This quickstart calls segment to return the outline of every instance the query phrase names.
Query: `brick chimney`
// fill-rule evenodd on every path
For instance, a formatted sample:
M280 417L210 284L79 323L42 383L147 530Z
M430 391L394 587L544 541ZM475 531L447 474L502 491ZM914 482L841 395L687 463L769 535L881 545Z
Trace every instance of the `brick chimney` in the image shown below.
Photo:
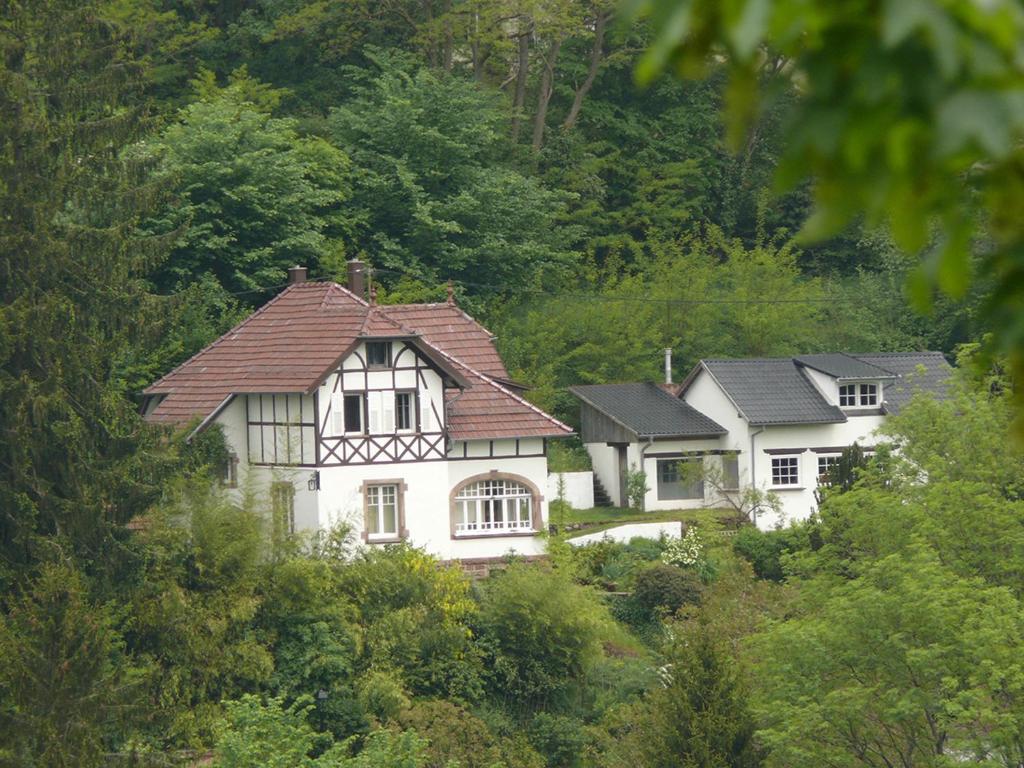
M288 280L289 284L306 283L308 271L305 266L296 265L288 269Z
M357 259L352 259L347 262L347 286L350 291L360 298L366 299L366 275L367 271L366 266L363 262Z

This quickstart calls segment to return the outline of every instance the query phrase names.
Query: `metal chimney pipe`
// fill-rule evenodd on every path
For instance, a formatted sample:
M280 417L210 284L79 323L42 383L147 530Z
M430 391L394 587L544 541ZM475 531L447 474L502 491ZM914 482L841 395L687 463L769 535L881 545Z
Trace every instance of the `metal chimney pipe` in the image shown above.
M672 348L664 348L664 366L665 384L670 385L672 384Z
M307 267L296 265L289 268L288 271L289 284L297 284L306 282L308 272Z
M347 286L349 290L361 299L366 299L366 265L358 259L352 259L347 262Z

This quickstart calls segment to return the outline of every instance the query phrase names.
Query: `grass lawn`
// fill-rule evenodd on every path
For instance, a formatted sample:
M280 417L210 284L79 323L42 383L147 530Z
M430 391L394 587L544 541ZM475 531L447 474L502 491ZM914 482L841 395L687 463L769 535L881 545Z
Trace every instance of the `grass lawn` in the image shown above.
M700 523L716 524L726 520L735 520L736 514L732 509L694 509L638 512L629 508L598 507L583 510L570 509L561 514L557 512L552 513L550 522L561 527L566 525L581 524L585 527L569 533L569 537L599 532L615 526L630 523L679 521Z

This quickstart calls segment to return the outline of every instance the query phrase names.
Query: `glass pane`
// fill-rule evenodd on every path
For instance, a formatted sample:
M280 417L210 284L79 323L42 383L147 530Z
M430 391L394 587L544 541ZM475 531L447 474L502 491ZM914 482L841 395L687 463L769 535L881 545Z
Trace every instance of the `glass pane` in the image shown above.
M273 425L264 425L262 428L263 450L263 462L268 463L276 463L276 458L275 437Z
M248 430L248 439L249 461L257 463L262 462L262 445L261 428L257 425L249 425Z
M344 424L346 432L363 432L362 423L363 399L362 395L345 395L344 400Z
M394 503L386 504L382 507L382 532L393 533L397 533L397 525L396 506Z
M301 463L306 464L311 464L315 463L315 428L311 426L306 426L301 428Z

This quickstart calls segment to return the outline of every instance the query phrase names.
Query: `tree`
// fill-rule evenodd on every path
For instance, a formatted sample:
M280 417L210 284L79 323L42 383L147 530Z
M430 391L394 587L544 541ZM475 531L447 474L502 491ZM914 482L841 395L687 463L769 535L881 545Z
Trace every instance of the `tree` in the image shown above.
M1024 228L1017 213L1021 205L1024 104L1019 97L1024 75L1016 44L1024 28L1024 16L1015 2L1004 0L985 6L931 2L868 5L857 2L739 2L724 8L716 2L678 3L673 0L638 0L633 6L649 13L657 35L637 69L640 80L650 82L666 65L685 75L699 74L712 54L723 51L729 60L731 133L734 147L758 112L757 74L767 60L781 56L785 77L796 85L801 97L793 103L787 120L789 140L776 176L782 187L812 176L815 211L803 227L805 236L818 239L837 232L862 213L871 226L886 225L900 248L924 257L909 284L918 307L928 307L933 286L954 297L963 296L971 279L971 254L982 234L992 238L991 247L980 248L982 272L996 284L986 305L994 328L992 347L1009 355L1015 374L1024 374L1024 327L1015 320L1024 289L1021 258Z
M209 273L228 291L244 293L247 303L254 304L273 287L281 284L287 267L295 264L318 265L338 249L337 239L347 230L340 206L348 191L348 161L344 154L321 138L299 136L294 119L273 117L265 110L275 101L242 71L222 90L200 79L201 99L180 111L178 120L158 136L139 145L133 153L156 164L153 179L172 185L176 199L147 223L151 231L174 239L172 256L153 278L158 289L167 292L189 285Z
M0 764L21 766L88 767L105 765L105 740L125 726L135 714L133 700L145 670L127 658L122 638L117 630L113 607L91 602L87 585L80 572L65 564L48 563L42 566L37 575L21 594L7 596L0 619L0 652L5 660L0 671Z
M561 275L572 263L571 244L575 229L559 224L566 197L545 188L537 179L519 173L501 161L508 147L501 134L502 111L495 98L475 85L423 69L411 69L407 62L381 55L377 61L378 70L365 77L354 100L332 112L329 121L335 139L352 158L357 169L350 215L361 223L355 236L386 282L408 273L432 283L450 277L473 286L478 293L499 293L504 286L531 285L542 275Z
M147 441L118 366L148 324L159 324L159 305L148 296L143 277L167 253L163 243L141 237L136 225L160 190L143 188L138 167L122 159L119 148L136 138L146 121L139 94L143 82L139 64L130 57L130 34L106 15L107 5L69 0L42 0L7 7L0 19L0 145L7 148L0 157L0 357L0 581L9 585L19 568L40 558L40 543L54 540L94 568L117 564L119 528L152 498L164 465L159 449Z
M936 553L914 542L897 553L867 562L858 578L839 582L828 576L803 581L804 609L796 618L778 623L756 640L755 704L763 738L772 752L771 764L790 766L952 766L967 757L1004 766L1019 763L1023 721L1018 702L1024 675L1018 651L1024 636L1024 613L1008 589L986 585L981 579L962 577L942 565Z
M488 664L494 697L515 709L527 712L558 701L583 680L585 674L602 653L601 642L611 625L607 610L590 590L574 584L562 574L520 564L514 564L488 581L480 600L479 630L481 643L488 653Z
M653 691L645 703L633 741L643 768L723 768L753 768L762 765L764 752L755 739L755 723L749 708L740 668L730 656L727 646L715 639L706 625L685 629L667 654L668 662L663 669L663 686Z

